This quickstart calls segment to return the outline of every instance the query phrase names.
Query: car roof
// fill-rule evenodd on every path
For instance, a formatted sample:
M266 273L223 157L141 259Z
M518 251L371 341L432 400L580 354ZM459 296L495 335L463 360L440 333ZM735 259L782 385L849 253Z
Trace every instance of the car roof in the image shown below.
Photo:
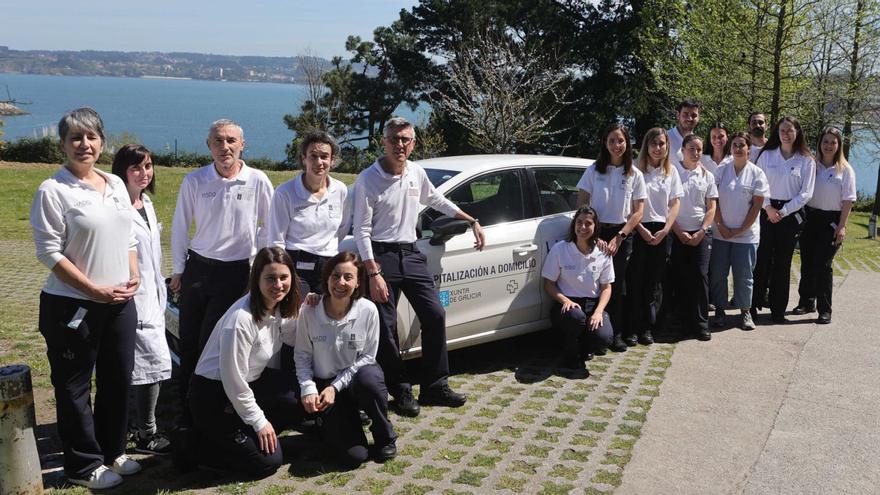
M466 155L419 160L417 163L424 168L431 169L478 173L487 170L502 168L526 166L550 166L557 165L584 167L592 164L594 160L550 155L506 154L486 154L484 155Z

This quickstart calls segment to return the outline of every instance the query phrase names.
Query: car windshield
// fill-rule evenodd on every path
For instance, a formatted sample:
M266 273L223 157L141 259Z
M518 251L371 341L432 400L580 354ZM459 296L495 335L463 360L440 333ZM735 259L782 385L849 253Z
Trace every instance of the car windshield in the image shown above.
M431 169L429 168L424 170L434 187L438 187L447 181L451 178L460 172L454 171L435 169Z

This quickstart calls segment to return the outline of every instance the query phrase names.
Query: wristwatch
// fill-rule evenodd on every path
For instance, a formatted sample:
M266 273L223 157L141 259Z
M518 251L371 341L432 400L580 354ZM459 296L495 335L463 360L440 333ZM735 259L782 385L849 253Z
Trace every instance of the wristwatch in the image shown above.
M619 231L617 234L617 236L618 236L623 240L627 239L627 238L630 234L622 232L624 231Z

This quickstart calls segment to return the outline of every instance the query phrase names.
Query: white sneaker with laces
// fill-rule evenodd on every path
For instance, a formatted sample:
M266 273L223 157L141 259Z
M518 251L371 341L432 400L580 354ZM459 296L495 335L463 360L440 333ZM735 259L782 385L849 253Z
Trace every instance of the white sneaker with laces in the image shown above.
M83 486L90 489L97 490L112 488L122 483L123 479L120 475L110 470L107 466L101 465L91 473L89 477L85 479L71 478L67 478L71 483Z
M125 453L116 458L110 468L115 473L121 475L131 475L140 471L141 467L139 463L129 458Z

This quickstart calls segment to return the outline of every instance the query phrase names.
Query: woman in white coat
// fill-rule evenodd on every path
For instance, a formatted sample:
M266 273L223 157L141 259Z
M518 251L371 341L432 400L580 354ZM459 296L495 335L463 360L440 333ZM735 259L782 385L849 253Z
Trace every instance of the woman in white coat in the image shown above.
M171 358L165 335L165 324L166 288L161 269L162 259L160 236L161 226L158 222L151 200L143 191L154 192L155 174L149 150L141 145L128 144L117 150L112 166L112 172L121 178L125 184L132 204L133 230L138 243L137 250L141 284L134 298L138 316L132 377L137 409L136 451L162 455L170 452L170 443L166 437L157 432L155 411L160 389L160 382L171 377Z

